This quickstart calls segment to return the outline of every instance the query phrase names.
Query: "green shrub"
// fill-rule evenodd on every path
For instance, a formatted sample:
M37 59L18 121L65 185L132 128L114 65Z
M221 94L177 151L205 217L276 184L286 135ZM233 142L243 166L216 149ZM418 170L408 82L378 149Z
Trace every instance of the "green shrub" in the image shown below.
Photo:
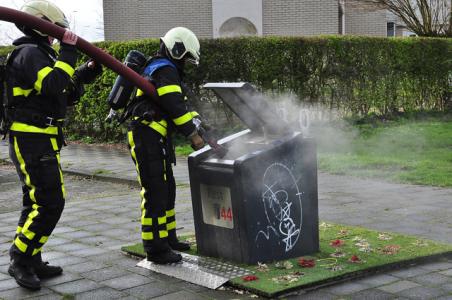
M340 36L325 36L321 37L280 37L217 39L201 40L201 62L198 68L189 67L186 73L190 87L202 96L196 100L195 107L210 106L215 113L210 120L214 123L226 120L229 124L233 117L230 112L222 107L220 102L214 101L211 94L202 90L202 85L207 82L231 82L244 81L252 83L261 90L272 93L289 93L296 96L299 100L311 104L318 104L351 116L388 115L398 112L431 111L443 111L452 108L451 98L452 62L450 58L452 47L452 39L418 38L383 38ZM104 119L108 112L106 100L116 76L112 71L107 70L96 82L86 88L86 93L69 117L68 131L74 136L91 136L100 140L120 140L124 137L125 127L105 123ZM158 48L158 39L125 42L101 42L96 45L105 49L118 59L122 61L130 50L135 49L151 56Z

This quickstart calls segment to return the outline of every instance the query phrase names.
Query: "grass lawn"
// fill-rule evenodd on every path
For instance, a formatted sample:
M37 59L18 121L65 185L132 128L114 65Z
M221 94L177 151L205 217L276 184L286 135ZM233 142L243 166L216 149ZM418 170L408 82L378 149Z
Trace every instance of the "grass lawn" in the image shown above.
M344 137L345 141L332 147L330 142L319 141L319 169L330 173L354 175L364 177L378 177L400 182L446 187L452 187L452 118L431 119L423 120L409 120L403 119L394 121L357 125L344 129L339 136Z
M239 277L229 281L232 285L252 292L271 297L292 289L309 288L332 282L336 282L348 278L356 278L382 270L393 269L405 264L430 256L447 253L452 254L452 245L448 245L426 240L422 240L417 237L391 233L386 233L370 230L365 228L326 223L320 223L320 247L321 251L309 257L296 258L280 262L254 265L239 265L253 272L254 278ZM131 246L123 247L122 250L138 256L144 257L144 252L141 243ZM192 249L189 254L196 254L196 250Z
M452 187L452 115L433 116L422 118L417 117L409 119L404 118L388 121L369 121L356 125L351 125L345 121L338 124L314 127L312 133L317 138L318 150L319 170L335 174L342 174L363 177L375 177L397 182L445 187ZM188 144L179 143L176 149L176 154L180 156L187 156L194 151Z

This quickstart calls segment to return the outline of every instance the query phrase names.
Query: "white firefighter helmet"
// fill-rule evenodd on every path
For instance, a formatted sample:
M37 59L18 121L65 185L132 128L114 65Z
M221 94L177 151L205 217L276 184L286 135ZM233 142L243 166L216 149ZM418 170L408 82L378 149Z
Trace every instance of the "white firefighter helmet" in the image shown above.
M51 2L44 0L34 0L26 2L22 7L20 11L27 13L36 17L46 19L52 23L64 28L69 28L69 22L64 14L56 5ZM43 36L47 35L35 30L34 31Z
M199 63L200 55L200 44L198 39L194 33L190 30L184 27L175 27L168 31L161 39L164 44L168 50L170 56L174 59L179 60L185 57L186 60L192 63L197 65Z

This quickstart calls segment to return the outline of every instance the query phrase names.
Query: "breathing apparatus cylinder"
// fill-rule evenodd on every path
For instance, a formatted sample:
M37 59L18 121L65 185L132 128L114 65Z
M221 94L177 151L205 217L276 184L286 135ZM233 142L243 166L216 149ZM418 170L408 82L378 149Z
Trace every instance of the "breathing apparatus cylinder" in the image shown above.
M131 82L122 76L118 75L110 93L107 100L110 107L115 110L121 109L126 107L133 91L135 87ZM127 55L123 63L128 67L132 69L139 74L140 74L147 60L144 54L136 50L131 50Z

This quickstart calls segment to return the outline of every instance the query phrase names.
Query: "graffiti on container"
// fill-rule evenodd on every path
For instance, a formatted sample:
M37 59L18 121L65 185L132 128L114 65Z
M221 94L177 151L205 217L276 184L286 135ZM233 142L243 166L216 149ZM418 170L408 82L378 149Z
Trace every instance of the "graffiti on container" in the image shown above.
M261 236L266 240L277 239L278 243L284 246L286 252L290 251L296 244L300 236L302 221L302 204L301 200L302 192L300 192L297 182L290 169L282 163L272 163L266 170L263 176L264 191L262 195L262 199L267 222L264 229L259 230L255 239L257 243Z

